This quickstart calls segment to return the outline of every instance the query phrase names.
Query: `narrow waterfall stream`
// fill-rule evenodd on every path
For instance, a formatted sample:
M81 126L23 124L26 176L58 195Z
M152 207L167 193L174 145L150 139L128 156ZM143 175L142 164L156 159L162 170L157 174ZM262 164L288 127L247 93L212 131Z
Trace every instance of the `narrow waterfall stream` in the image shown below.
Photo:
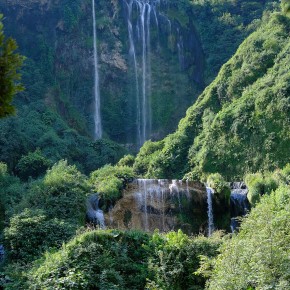
M211 236L214 230L214 225L213 210L212 197L214 192L212 188L208 187L206 187L207 194L208 212L208 236Z
M100 102L100 94L99 79L98 62L97 43L96 22L95 4L95 0L92 0L92 4L93 24L93 32L94 52L94 90L95 110L94 114L95 132L95 139L99 139L102 138L102 130Z
M99 208L99 198L97 194L93 194L95 195L90 196L87 202L87 219L92 223L99 226L99 227L103 229L106 227L105 224L105 219L103 211Z

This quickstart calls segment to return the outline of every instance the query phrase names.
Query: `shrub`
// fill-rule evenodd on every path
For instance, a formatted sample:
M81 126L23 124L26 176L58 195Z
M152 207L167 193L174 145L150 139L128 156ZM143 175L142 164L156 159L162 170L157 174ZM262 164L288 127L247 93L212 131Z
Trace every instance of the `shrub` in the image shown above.
M212 261L211 265L213 269L211 272L211 278L209 282L208 289L219 290L246 289L290 289L290 251L289 247L290 239L290 209L289 205L290 199L290 187L285 185L280 187L270 195L266 195L262 197L260 202L243 221L239 233L224 241L220 249L221 253Z
M229 200L231 192L228 184L224 179L219 173L213 173L215 174L210 174L207 179L207 182L208 186L212 188L217 194L218 198L221 199Z
M206 280L200 275L192 275L199 267L200 255L208 255L208 257L212 257L216 256L221 239L217 236L209 239L204 237L193 238L183 234L181 230L177 232L171 232L165 235L160 235L156 233L152 236L151 243L153 244L154 254L150 262L150 269L153 275L153 278L149 280L146 286L146 289L156 289L169 290L173 289L177 290L190 289L204 289L205 283Z
M122 195L122 191L126 186L128 182L132 181L135 176L133 169L127 166L115 166L107 165L102 168L92 173L90 178L90 182L93 186L95 191L99 194L103 201L106 206L113 203L119 199Z
M274 190L278 188L279 182L277 178L273 173L272 173L267 172L263 174L261 173L250 174L246 175L245 180L245 182L247 186L249 191L247 196L249 201L250 201L251 205L256 205L259 201L261 196L265 194L269 194Z
M4 234L5 241L9 254L12 259L19 259L27 262L32 260L50 247L60 247L64 241L68 240L75 232L75 225L72 225L67 222L56 218L49 220L44 211L38 210L33 210L25 209L21 214L13 216L10 221L10 225L5 229Z
M47 172L43 179L35 181L29 184L28 192L17 207L18 212L19 212L26 208L45 210L47 216L50 218L69 219L74 221L77 225L83 225L85 220L86 206L86 197L91 192L91 188L88 184L86 176L82 175L75 166L68 165L66 160L62 160L57 163L49 170Z
M290 1L288 0L281 0L282 11L285 15L290 17Z
M135 157L132 155L129 154L125 156L121 159L119 161L117 164L119 166L126 166L131 167L133 166L135 161Z
M36 150L36 151L28 153L27 155L23 156L22 157L17 164L15 169L17 174L21 179L26 180L30 177L35 178L36 178L44 174L46 171L51 165L51 161L44 157L39 149Z
M141 244L148 244L149 236L145 233L132 231L126 232L122 232L114 230L106 231L98 230L84 233L74 239L55 253L48 253L28 274L28 289L104 289L144 289L147 273L147 253Z

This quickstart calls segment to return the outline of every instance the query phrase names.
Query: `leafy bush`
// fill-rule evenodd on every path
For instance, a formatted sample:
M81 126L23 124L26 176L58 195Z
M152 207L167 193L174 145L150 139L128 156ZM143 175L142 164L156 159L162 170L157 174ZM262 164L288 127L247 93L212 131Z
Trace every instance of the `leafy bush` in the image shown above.
M10 258L25 261L30 261L34 259L50 247L59 247L67 240L75 234L75 226L65 221L56 218L50 219L46 216L44 211L38 210L33 210L25 209L21 214L13 216L10 221L10 225L5 229L4 234L5 242Z
M119 166L125 166L132 167L134 164L135 158L134 156L129 154L130 155L126 155L122 158L121 158L117 164Z
M263 173L250 174L246 175L245 180L245 182L247 186L249 191L247 196L249 201L253 205L257 204L259 201L261 196L265 194L269 194L274 190L278 188L279 184L279 179L278 181L274 174L268 172L268 173L261 174Z
M210 174L207 179L207 182L208 186L212 188L218 196L218 198L226 200L229 200L231 192L228 184L224 179L219 173L214 173L216 174Z
M91 188L88 184L87 178L77 170L76 166L68 165L66 160L62 160L57 163L49 170L47 172L43 179L35 181L29 184L27 192L19 204L15 207L19 213L25 208L34 209L40 209L44 210L49 218L70 219L77 225L83 225L85 220L86 206L86 198L91 192Z
M8 168L6 164L0 162L0 232L4 225L4 221L8 219L8 216L12 214L14 210L14 206L20 201L26 192L26 185L22 184L18 177L11 176L8 172Z
M29 177L36 178L44 174L46 171L51 165L51 161L44 157L39 149L35 150L37 151L31 152L30 152L26 155L21 158L15 168L18 176L24 180L27 180Z
M107 165L102 168L92 173L90 177L90 182L93 186L94 190L98 193L106 207L118 200L121 196L122 192L121 191L125 188L127 183L131 181L135 178L135 175L132 168L127 166L115 166Z
M49 253L40 261L35 266L28 274L28 289L95 289L144 289L147 273L147 253L141 244L148 244L149 236L145 233L131 231L127 232L122 232L114 230L106 231L97 231L87 232L75 238L56 253Z
M199 267L199 255L207 255L210 257L216 256L218 248L220 244L220 237L215 237L210 239L203 237L192 238L184 234L180 230L177 232L171 232L163 236L156 233L153 236L150 241L153 246L154 251L154 255L151 259L149 265L150 269L153 273L153 278L147 282L146 289L158 289L169 290L173 289L177 290L190 289L204 289L205 280L201 275L192 275Z
M282 8L282 12L287 16L290 16L290 1L288 0L282 0L281 3Z
M290 288L290 279L289 275L290 269L290 252L289 248L290 238L290 210L289 206L290 198L290 187L285 185L280 187L270 195L266 195L262 197L260 202L251 212L247 218L242 221L240 231L237 235L233 235L231 239L226 239L220 249L221 253L211 263L212 271L210 280L207 289L220 290L245 289L281 289L285 290Z

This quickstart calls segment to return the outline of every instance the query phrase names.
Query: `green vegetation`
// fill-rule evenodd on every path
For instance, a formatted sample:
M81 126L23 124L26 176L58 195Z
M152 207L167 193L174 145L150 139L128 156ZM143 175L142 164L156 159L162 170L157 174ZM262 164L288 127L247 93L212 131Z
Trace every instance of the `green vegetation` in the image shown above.
M28 87L14 102L19 115L0 120L0 244L5 246L6 255L4 261L0 261L0 289L10 290L27 289L84 289L219 290L290 289L290 149L290 35L289 1L281 1L281 14L278 1L204 0L173 0L160 3L160 9L170 17L173 30L177 27L184 35L185 75L181 71L177 58L173 60L172 53L177 53L176 34L158 33L156 27L152 29L152 94L151 99L154 133L156 139L170 131L185 107L194 100L204 83L208 84L216 75L222 64L232 55L244 38L246 38L231 59L224 64L215 80L207 87L180 122L177 130L161 141L145 143L136 157L128 154L128 150L107 138L126 144L126 148L133 148L135 129L134 76L127 65L128 57L127 22L122 22L123 8L118 1L97 0L97 23L105 139L92 141L89 135L93 128L92 115L92 70L90 57L92 48L91 21L91 1L75 1L63 0L61 4L20 0L1 2L0 6L15 23L8 22L8 32L19 39L23 52L29 56L22 72L24 84ZM242 219L239 232L230 234L215 232L212 237L188 236L181 231L164 233L97 229L96 225L86 224L86 203L88 198L97 192L101 209L111 218L108 211L121 197L126 186L137 176L161 178L179 178L206 181L214 191L212 202L215 229L227 229L230 219L230 190L227 181L245 179L252 211ZM158 216L162 212L177 224L181 221L185 231L191 223L197 230L204 232L206 227L206 196L197 185L197 195L190 199L178 196L171 208L159 210L148 204L140 206L140 212ZM0 76L0 117L13 114L12 96L21 89L18 71L23 58L15 52L15 42L4 38L1 16L0 21L0 67L7 63L10 73ZM132 220L135 212L127 210L122 216L124 224ZM193 222L191 216L198 203L200 215ZM159 73L158 83L153 77Z
M18 72L23 64L24 57L17 53L16 54L17 47L16 41L11 38L6 39L3 30L3 16L4 15L0 14L0 118L13 114L16 111L12 105L12 101L14 96L23 89L22 85L20 83L20 75Z
M211 173L218 172L228 179L241 179L246 173L251 172L272 170L278 167L282 167L290 161L289 148L290 128L289 117L289 89L290 77L288 68L290 61L289 31L290 27L289 18L282 16L279 12L265 17L260 28L244 41L234 56L224 65L215 81L206 89L193 106L188 109L186 117L180 121L177 131L167 137L157 145L151 144L149 148L156 148L147 154L143 154L144 149L140 150L135 163L143 171L145 176L161 178L171 178L181 177L188 172L192 172L192 176L201 178ZM145 148L149 145L145 144Z
M290 209L289 211L290 191L289 186L281 186L274 192L261 198L261 202L254 208L247 218L243 220L239 233L224 241L223 245L220 249L221 253L207 265L203 264L204 270L212 266L211 275L207 289L220 290L245 289L289 289L290 285L289 272L290 270L289 251Z
M49 160L44 157L39 149L38 149L34 152L29 152L28 155L22 157L19 161L15 168L18 176L26 181L29 177L34 178L35 178L45 173L48 168L49 168L51 164L50 160Z
M16 285L20 285L26 289L125 289L203 289L205 281L200 275L193 276L193 272L197 270L199 265L199 256L207 253L210 258L216 255L220 241L218 237L210 239L202 238L190 238L180 231L177 233L171 232L165 235L156 233L152 236L146 233L134 231L123 232L115 230L100 230L86 232L79 235L56 252L49 252L41 259L35 262L31 269L25 273L20 284L12 283L6 289L15 289Z
M99 195L102 199L104 203L106 208L108 209L110 205L114 204L117 200L121 198L122 194L122 190L126 187L127 183L133 180L136 176L131 167L125 166L115 166L107 165L92 173L90 178L90 182L93 186L94 189Z
M87 195L91 193L91 189L85 176L78 171L75 166L68 165L66 161L61 161L47 171L44 177L37 180L26 183L21 183L19 179L8 174L6 165L1 164L1 170L0 183L1 187L0 194L4 216L2 218L6 225L3 238L9 253L9 259L13 261L29 262L41 255L45 250L51 247L60 247L62 243L72 237L77 229L85 224L85 217L86 211L85 204Z
M224 179L219 173L214 173L216 174L210 174L207 179L207 182L208 186L212 188L219 199L222 199L229 200L231 191L228 184Z
M281 3L282 8L282 12L287 16L290 16L290 1L288 0L282 0Z

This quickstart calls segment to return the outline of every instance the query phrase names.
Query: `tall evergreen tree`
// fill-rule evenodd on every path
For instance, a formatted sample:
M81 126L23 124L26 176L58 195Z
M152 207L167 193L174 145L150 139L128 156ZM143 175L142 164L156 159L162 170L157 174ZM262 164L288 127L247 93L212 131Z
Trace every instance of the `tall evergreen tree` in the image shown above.
M23 89L23 88L20 82L21 75L17 72L21 68L24 58L24 57L19 54L15 52L18 48L15 40L11 38L6 38L3 31L3 25L2 21L3 19L3 15L0 15L0 118L13 114L15 110L11 103L15 94Z

